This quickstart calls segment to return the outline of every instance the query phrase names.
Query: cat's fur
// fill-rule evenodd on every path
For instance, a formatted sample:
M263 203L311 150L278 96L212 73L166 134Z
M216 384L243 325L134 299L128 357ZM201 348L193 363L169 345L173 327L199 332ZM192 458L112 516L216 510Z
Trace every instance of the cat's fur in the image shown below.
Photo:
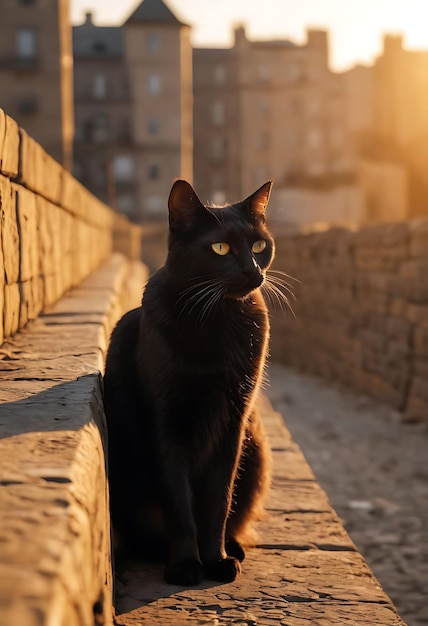
M197 584L203 577L223 581L232 581L240 571L249 524L260 511L260 502L269 482L269 454L263 428L254 404L263 373L269 333L268 317L260 287L274 255L274 242L265 225L265 211L271 188L270 181L242 202L220 208L203 206L189 183L179 180L174 183L169 198L169 250L166 264L151 277L146 287L141 307L126 314L114 329L108 354L105 377L105 408L109 431L111 507L114 527L126 548L132 552L157 552L165 538L167 547L165 577L168 582L186 585ZM211 248L216 242L230 245L229 254L219 255ZM255 252L251 247L255 245L265 249Z

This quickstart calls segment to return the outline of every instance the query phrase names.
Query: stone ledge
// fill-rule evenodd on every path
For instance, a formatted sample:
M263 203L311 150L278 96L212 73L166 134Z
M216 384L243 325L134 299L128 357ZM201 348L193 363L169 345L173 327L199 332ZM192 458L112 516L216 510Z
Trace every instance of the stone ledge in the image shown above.
M111 589L110 534L104 448L106 434L102 402L101 377L108 340L112 328L123 311L139 304L146 273L141 264L128 262L120 255L114 255L103 267L66 295L54 306L0 348L0 625L93 626L96 619L111 623ZM100 614L94 617L94 607Z
M260 406L273 451L273 485L266 505L267 515L258 525L259 545L247 552L241 576L233 583L223 584L206 581L191 589L168 585L163 582L163 567L158 565L144 565L130 564L118 574L116 582L116 624L123 626L161 624L165 626L209 625L214 626L280 626L322 625L329 626L366 626L371 623L386 626L405 626L391 603L346 532L336 514L332 509L325 493L317 483L306 461L285 427L281 416L274 411L266 398L262 398Z

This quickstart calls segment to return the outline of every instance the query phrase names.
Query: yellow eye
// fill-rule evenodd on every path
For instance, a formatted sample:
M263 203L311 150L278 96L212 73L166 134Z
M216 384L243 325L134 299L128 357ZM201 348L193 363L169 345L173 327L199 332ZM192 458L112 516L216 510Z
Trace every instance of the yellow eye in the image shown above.
M213 251L217 254L221 256L223 256L227 255L230 250L230 247L228 243L224 242L218 242L211 245Z
M252 246L252 251L255 253L261 253L266 247L266 241L264 240L257 240Z

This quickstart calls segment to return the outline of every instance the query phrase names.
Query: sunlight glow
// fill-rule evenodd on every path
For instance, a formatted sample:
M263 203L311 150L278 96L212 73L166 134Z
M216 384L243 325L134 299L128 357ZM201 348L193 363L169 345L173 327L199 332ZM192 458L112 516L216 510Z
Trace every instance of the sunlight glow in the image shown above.
M303 0L297 3L293 0L266 0L262 3L255 0L182 0L165 0L168 5L180 19L192 25L192 37L194 45L202 47L228 46L232 44L233 27L238 23L245 24L249 39L290 39L301 45L305 40L307 27L324 28L330 32L331 62L332 69L338 70L347 68L358 63L371 63L374 57L381 53L383 33L403 33L405 48L428 48L428 0ZM122 24L139 3L138 0L123 0L119 4L114 0L71 0L72 16L73 23L82 23L85 11L93 11L95 24Z

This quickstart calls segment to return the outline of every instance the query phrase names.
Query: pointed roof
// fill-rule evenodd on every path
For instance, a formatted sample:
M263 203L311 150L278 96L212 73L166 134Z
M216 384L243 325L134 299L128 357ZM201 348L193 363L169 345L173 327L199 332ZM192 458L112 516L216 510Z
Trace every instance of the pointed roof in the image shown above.
M126 22L126 24L140 22L162 24L170 24L180 26L185 26L185 24L178 19L165 3L163 0L143 0L131 15Z

